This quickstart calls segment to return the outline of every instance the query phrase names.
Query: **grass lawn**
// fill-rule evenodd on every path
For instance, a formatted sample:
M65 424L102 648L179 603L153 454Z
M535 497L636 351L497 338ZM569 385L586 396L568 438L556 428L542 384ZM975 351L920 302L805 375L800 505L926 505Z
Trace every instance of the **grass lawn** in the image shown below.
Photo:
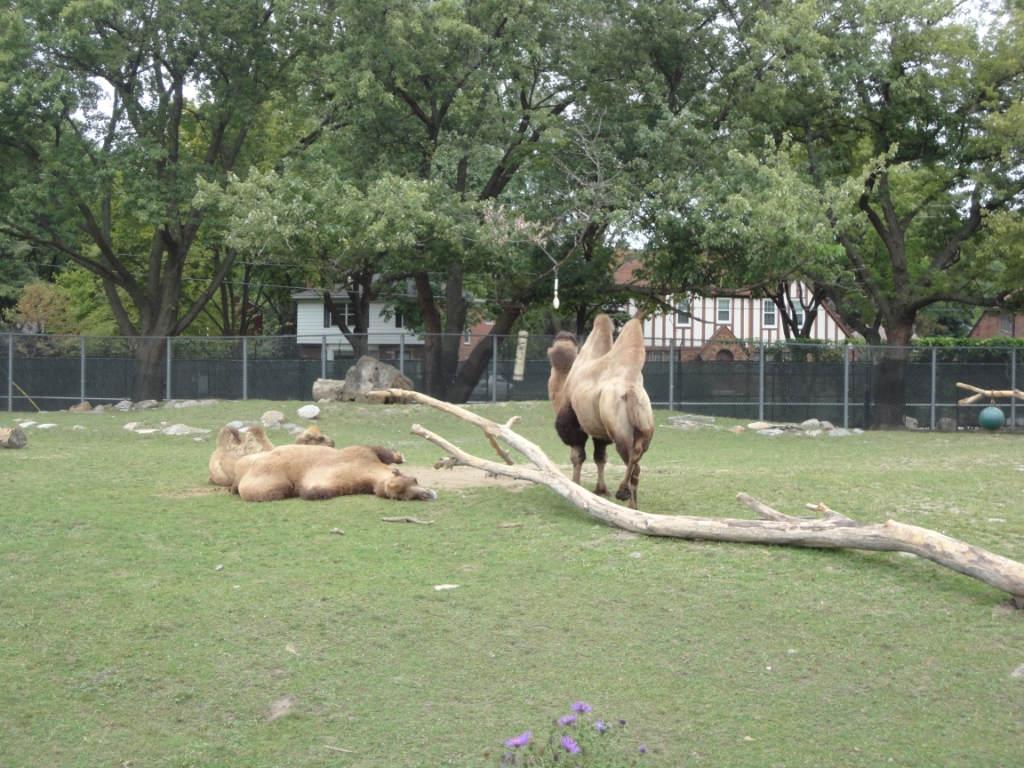
M501 753L505 739L531 728L538 735L575 700L586 700L603 718L629 721L620 744L644 766L1012 766L1024 756L1024 679L1011 676L1024 662L1024 614L1007 609L1003 593L929 562L897 555L642 538L600 525L548 490L423 468L413 474L440 494L436 504L397 503L369 497L249 504L205 484L217 429L232 419L254 420L271 407L293 416L299 404L250 401L130 414L20 414L57 427L26 429L28 448L0 451L0 765L72 767L483 766L486 749ZM786 513L801 515L805 502L822 502L860 522L898 521L930 528L1014 559L1024 560L1024 455L1019 435L874 432L845 438L778 436L667 428L668 412L655 412L659 425L640 480L640 508L648 512L750 518L734 497L741 490ZM399 449L413 468L431 467L440 450L408 432L417 422L482 457L492 453L480 431L428 407L330 404L319 426L339 444L379 444ZM521 414L515 429L567 464L547 402L472 407L498 422ZM131 433L122 428L129 421L181 423L214 430L202 437ZM395 514L436 521L429 527L380 521ZM623 471L617 459L607 472L614 489ZM292 441L282 430L270 432L275 444ZM0 412L0 427L23 420Z

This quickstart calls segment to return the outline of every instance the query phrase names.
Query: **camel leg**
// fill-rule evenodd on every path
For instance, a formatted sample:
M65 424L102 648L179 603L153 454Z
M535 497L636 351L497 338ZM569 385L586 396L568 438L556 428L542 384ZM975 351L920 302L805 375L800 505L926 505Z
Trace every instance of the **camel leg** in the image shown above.
M629 500L629 508L633 509L637 509L637 492L640 470L639 459L631 459L627 465L626 474L615 495L616 499L622 501Z
M574 445L571 449L571 460L573 467L573 481L576 485L580 484L582 466L586 459L585 445Z
M606 451L610 441L599 440L594 437L594 459L597 469L597 483L594 492L596 495L605 496L608 494L608 490L605 479L604 473L606 462Z

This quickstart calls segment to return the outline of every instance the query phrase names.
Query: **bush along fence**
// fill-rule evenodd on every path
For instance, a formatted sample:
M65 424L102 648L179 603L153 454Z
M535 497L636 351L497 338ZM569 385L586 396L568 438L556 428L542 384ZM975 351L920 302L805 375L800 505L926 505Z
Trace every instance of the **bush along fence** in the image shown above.
M1024 380L1018 367L1024 360L1024 348L988 346L951 346L902 348L793 342L778 344L739 342L717 345L709 361L689 349L649 349L644 371L645 386L656 408L777 423L817 418L850 428L914 425L929 429L978 427L978 415L989 401L960 406L957 401L971 393L956 389L959 381L985 390L1013 390ZM146 354L139 356L137 341L131 338L1 334L0 339L0 409L10 411L64 410L84 400L96 404L139 398L140 380L153 400L226 399L308 400L317 378L343 379L355 360L352 345L331 340L328 336L238 337L180 337L146 340ZM489 358L467 402L546 400L550 368L545 354L552 337L535 335L527 337L463 336L445 339L395 334L375 334L359 340L358 348L402 371L419 391L426 391L430 342L449 351L444 365L433 364L432 396L448 400L446 387L461 373L470 350L483 344ZM1010 430L1024 425L1024 404L1006 399L998 402ZM883 406L889 409L888 421L878 421Z

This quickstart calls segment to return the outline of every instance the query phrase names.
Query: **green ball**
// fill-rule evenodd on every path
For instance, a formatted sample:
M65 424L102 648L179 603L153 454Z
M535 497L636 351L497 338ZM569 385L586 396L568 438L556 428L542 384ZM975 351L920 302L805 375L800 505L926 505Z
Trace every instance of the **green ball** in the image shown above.
M983 409L979 415L979 425L984 429L994 431L1003 427L1005 421L1003 413L998 407L990 406Z

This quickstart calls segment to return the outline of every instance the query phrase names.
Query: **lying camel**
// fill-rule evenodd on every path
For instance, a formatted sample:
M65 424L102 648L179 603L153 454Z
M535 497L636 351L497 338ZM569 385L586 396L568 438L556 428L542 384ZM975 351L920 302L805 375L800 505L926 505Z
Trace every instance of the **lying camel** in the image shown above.
M232 426L225 426L218 435L217 446L210 460L209 467L209 483L220 486L232 486L235 480L235 467L238 460L244 456L272 450L274 446L269 440L263 427L252 423L244 433Z
M308 428L300 435L296 437L294 443L298 445L320 445L335 448L335 442L330 438L322 434L317 426L313 425Z
M573 482L579 484L588 436L593 438L598 477L595 494L608 494L604 473L607 445L612 442L626 466L626 474L615 495L619 501L629 500L629 508L637 509L637 490L640 470L639 461L648 448L654 431L653 410L643 384L642 368L646 355L640 318L629 319L613 344L612 337L613 323L607 315L599 315L595 320L593 330L580 350L576 336L567 332L559 332L547 354L552 367L548 386L549 394L556 416L556 430L563 442L571 447Z
M328 447L285 445L268 452L243 457L236 465L236 481L231 490L246 501L268 501L297 497L308 500L330 499L337 496L357 494L372 494L386 499L435 501L437 493L420 485L416 479L402 474L390 464L402 463L402 454L380 447L353 446L336 450Z

